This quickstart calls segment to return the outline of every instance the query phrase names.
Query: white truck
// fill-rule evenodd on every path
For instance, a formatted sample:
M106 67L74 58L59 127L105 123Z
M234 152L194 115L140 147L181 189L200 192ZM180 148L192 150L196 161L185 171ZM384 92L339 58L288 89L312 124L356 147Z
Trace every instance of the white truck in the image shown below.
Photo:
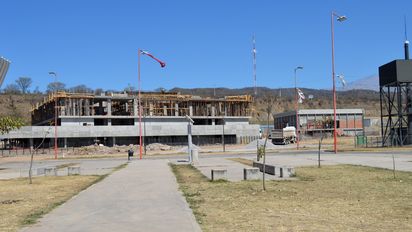
M280 144L284 145L297 142L296 141L296 128L292 126L292 127L289 126L282 129L272 129L271 132L271 139L273 144Z

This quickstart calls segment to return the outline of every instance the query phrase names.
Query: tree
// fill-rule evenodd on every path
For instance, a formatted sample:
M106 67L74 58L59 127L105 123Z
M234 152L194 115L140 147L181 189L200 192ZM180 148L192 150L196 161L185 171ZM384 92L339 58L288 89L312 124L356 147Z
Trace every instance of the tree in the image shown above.
M3 92L7 94L21 94L21 92L19 86L15 84L9 84L4 88Z
M20 89L23 94L26 94L32 83L32 79L28 77L20 77L15 81L17 85Z
M42 94L42 93L39 88L37 85L33 92L33 94L39 95Z
M52 82L47 85L47 93L52 93L58 91L64 91L66 86L64 83L58 82Z
M70 88L69 91L75 93L93 93L93 90L85 85L81 84L83 85L78 85Z
M1 117L0 120L0 134L5 134L10 132L11 130L18 129L24 125L24 123L20 118L6 117Z
M124 88L124 91L132 93L132 92L136 92L136 88L129 83L127 87Z
M267 118L266 122L267 128L267 132L263 147L262 155L263 157L263 171L262 186L264 191L266 190L265 181L266 162L266 147L270 131L269 128L270 119L271 115L273 118L273 106L276 102L276 101L273 97L269 96L266 96L263 101L266 107L265 112L266 110Z
M101 95L102 92L103 94L104 90L102 88L98 88L94 90L94 94L97 95Z

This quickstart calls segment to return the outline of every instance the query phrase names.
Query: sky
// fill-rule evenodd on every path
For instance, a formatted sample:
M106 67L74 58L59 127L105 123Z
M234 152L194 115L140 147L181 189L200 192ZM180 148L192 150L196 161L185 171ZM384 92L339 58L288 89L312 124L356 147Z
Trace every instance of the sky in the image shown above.
M412 34L412 1L340 0L287 1L273 0L210 0L206 1L164 0L149 1L137 0L58 0L12 0L0 0L1 12L0 55L12 61L3 86L14 82L19 77L30 77L33 81L32 88L46 89L47 84L54 80L47 72L57 72L58 80L68 87L84 84L92 88L97 88L121 90L130 85L138 87L138 49L144 49L167 63L166 67L162 69L158 63L146 56L141 56L141 81L143 90L162 88L170 89L174 87L189 88L214 87L240 88L253 86L252 35L256 36L257 64L257 86L273 88L294 87L294 67L301 66L305 67L297 73L299 87L322 89L330 89L332 85L331 62L331 10L348 17L343 23L335 22L335 55L336 73L344 75L347 82L370 76L377 75L379 66L395 59L403 59L404 25L404 16L407 16L408 28Z

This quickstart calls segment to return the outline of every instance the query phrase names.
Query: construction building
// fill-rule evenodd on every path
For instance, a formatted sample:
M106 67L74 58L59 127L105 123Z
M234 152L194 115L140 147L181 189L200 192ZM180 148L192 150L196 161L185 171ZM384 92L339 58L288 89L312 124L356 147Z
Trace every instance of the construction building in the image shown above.
M298 110L299 126L299 130L301 134L313 135L323 133L333 133L334 127L334 114L333 109L304 109ZM336 109L336 115L337 131L338 135L363 135L364 131L363 118L364 120L364 113L362 109ZM274 119L274 129L281 129L287 126L294 126L296 129L296 110L273 115Z
M125 93L104 93L100 95L59 92L50 95L41 102L35 105L31 111L32 119L32 124L2 136L3 139L17 141L20 146L28 147L36 146L45 138L48 145L53 146L55 120L57 117L57 134L59 147L77 147L99 143L107 146L137 144L139 143L139 102L137 94ZM188 122L185 116L191 117L194 121L192 128L193 144L199 145L221 143L223 133L225 144L246 143L258 138L259 126L248 124L251 113L251 104L253 99L250 95L228 96L219 99L203 98L196 96L173 93L151 93L147 92L141 94L141 124L143 143L162 143L172 145L180 145L187 144Z

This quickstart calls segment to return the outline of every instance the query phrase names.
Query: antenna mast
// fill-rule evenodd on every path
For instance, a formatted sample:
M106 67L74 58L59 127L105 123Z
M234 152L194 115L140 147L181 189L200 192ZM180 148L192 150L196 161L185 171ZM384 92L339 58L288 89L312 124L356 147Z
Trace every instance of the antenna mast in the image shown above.
M407 36L407 27L406 16L404 16L404 23L405 39L404 46L405 60L409 60L409 42Z
M253 35L253 51L252 49L253 57L253 69L254 85L254 93L255 97L257 96L257 92L256 77L256 51L255 42L256 44L255 39L255 35Z

